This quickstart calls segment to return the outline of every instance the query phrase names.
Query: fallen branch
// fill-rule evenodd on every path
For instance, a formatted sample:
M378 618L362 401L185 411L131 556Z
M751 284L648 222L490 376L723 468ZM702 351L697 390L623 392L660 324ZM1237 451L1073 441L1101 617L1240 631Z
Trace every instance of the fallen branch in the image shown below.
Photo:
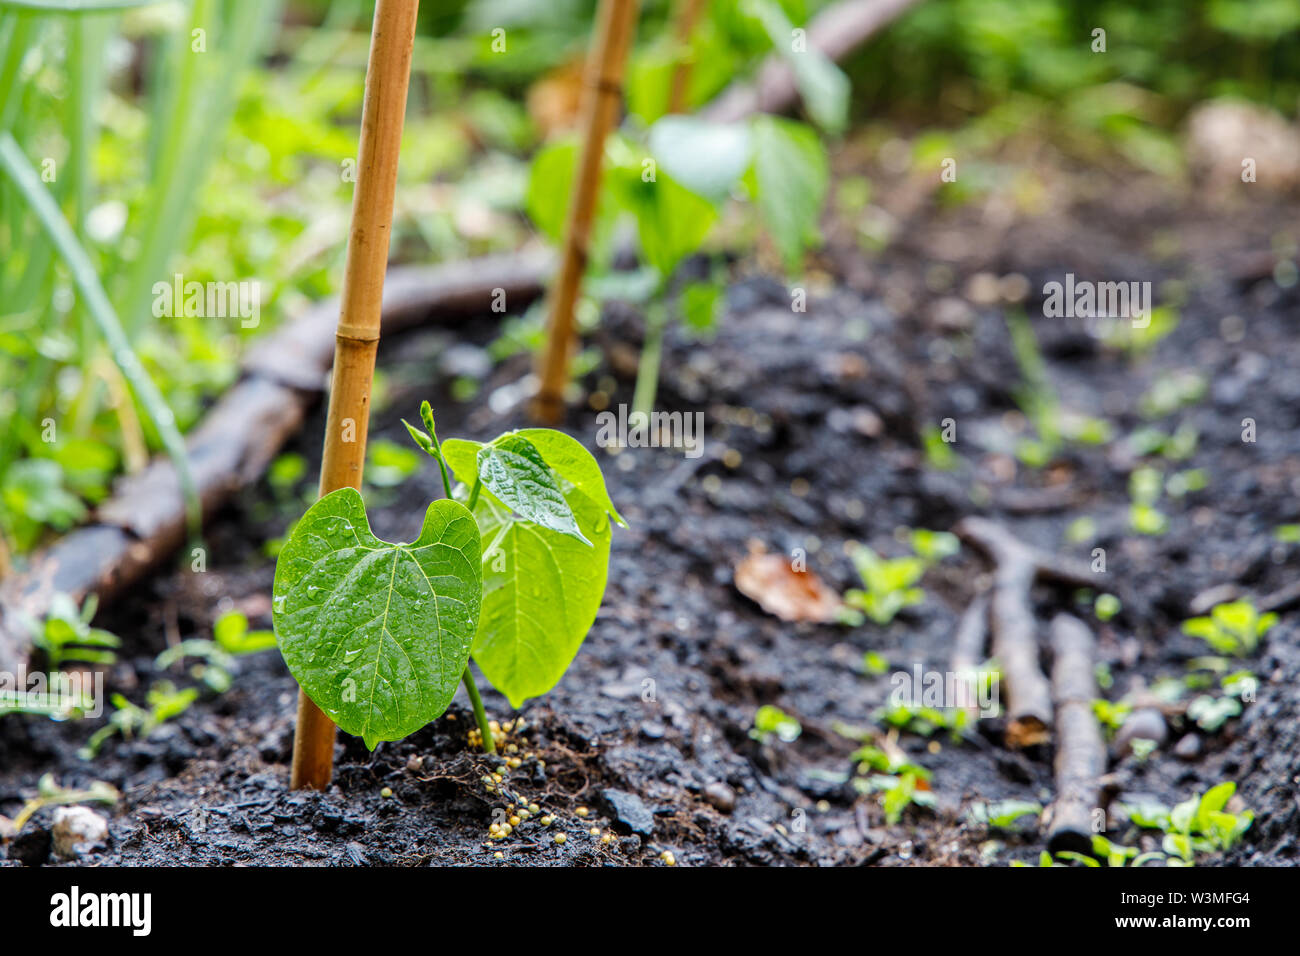
M970 517L959 523L954 530L962 539L985 553L996 565L990 608L990 624L993 635L993 654L1000 667L1008 720L1005 739L1009 747L1020 748L1046 742L1049 738L1053 715L1050 687L1039 663L1039 646L1030 593L1035 580L1047 580L1079 587L1096 587L1098 576L1087 567L1058 557L1026 544L997 524L984 518Z
M807 42L811 48L818 50L834 61L840 61L920 0L845 0L822 11L808 23ZM763 62L753 84L737 80L700 112L701 118L713 122L735 122L757 113L780 113L792 106L799 94L793 68L785 57L773 53Z
M1098 695L1095 679L1095 644L1092 633L1082 621L1067 614L1058 614L1051 623L1051 640L1055 658L1052 673L1052 689L1056 706L1057 748L1055 762L1057 795L1048 815L1048 850L1053 853L1066 850L1090 855L1097 816L1101 811L1101 779L1106 767L1106 748L1091 705Z
M978 713L979 668L986 661L986 649L988 634L989 596L982 592L969 604L959 621L954 641L951 669L956 679L962 682L969 696L967 704L964 708L972 721Z
M185 508L174 467L160 457L141 473L118 479L113 496L96 510L95 523L74 530L31 559L28 571L5 580L0 588L0 671L21 672L31 640L17 612L41 619L55 593L66 593L79 602L92 592L100 596L101 607L154 568L184 542ZM302 315L260 341L247 355L243 378L225 393L187 438L187 456L198 487L205 518L210 518L232 495L256 481L323 392L332 360L339 301L332 299L313 304ZM390 270L384 289L382 329L384 336L428 322L447 322L473 315L489 314L502 295L513 313L540 296L553 267L550 255L533 253L492 257L432 267L396 267Z
M1300 580L1260 599L1257 609L1260 613L1279 612L1290 609L1300 603Z
M965 541L981 550L998 565L1026 564L1033 568L1035 579L1079 588L1096 589L1109 581L1108 572L1094 571L1086 564L1062 557L1027 544L993 521L978 517L969 517L962 520L954 530Z

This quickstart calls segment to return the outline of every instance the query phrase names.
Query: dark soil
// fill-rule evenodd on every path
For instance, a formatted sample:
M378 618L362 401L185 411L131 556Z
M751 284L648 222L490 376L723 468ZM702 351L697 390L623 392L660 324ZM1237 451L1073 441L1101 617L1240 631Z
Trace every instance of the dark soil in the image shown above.
M665 850L680 864L988 864L1038 860L1038 832L996 832L965 817L972 803L1012 798L1049 802L1054 790L1050 749L1005 750L999 719L983 720L967 740L902 733L897 745L932 772L933 810L910 807L899 824L887 825L877 797L854 790L847 725L868 726L891 692L890 676L865 673L863 653L876 650L896 669L948 669L955 621L988 578L988 563L967 547L926 574L924 600L884 627L785 624L735 591L732 570L755 540L776 553L805 548L811 568L839 591L857 585L845 543L902 555L897 528L948 529L964 515L988 514L1030 543L1086 561L1101 546L1124 609L1104 625L1089 614L1117 699L1139 682L1183 675L1205 644L1178 632L1199 594L1221 585L1262 597L1294 580L1300 548L1274 540L1276 526L1300 521L1300 287L1249 266L1297 216L1295 206L1267 201L1232 214L1181 206L1148 184L1134 183L1038 216L994 226L984 206L896 211L906 238L881 257L860 252L851 228L833 223L823 279L811 286L807 314L792 312L785 287L737 267L724 322L712 341L670 336L658 406L704 412L709 438L703 458L657 448L596 451L630 530L616 530L606 600L590 636L558 688L523 707L526 729L511 736L522 764L495 794L482 781L501 763L466 747L472 720L464 701L415 736L368 753L357 739L340 737L334 786L325 795L287 790L296 687L274 651L241 659L231 691L201 701L144 740L110 740L90 763L75 756L94 726L11 717L0 721L0 812L13 816L47 770L66 785L106 779L125 794L110 812L111 844L85 860L121 864L662 864ZM1110 782L1120 800L1153 799L1169 805L1230 779L1257 820L1238 849L1201 863L1293 864L1297 861L1300 639L1292 610L1243 666L1259 676L1258 700L1213 734L1173 715L1169 740L1146 759L1113 756ZM127 642L108 684L137 702L156 678L192 683L184 672L157 674L151 659L172 640L208 636L215 615L233 606L268 628L273 561L262 550L302 506L262 486L212 525L207 572L162 573L98 619ZM529 370L522 356L497 365L475 400L459 405L448 395L449 333L430 330L384 344L387 396L371 433L407 442L399 420L431 398L442 435L484 438L525 422L509 386ZM1076 320L1042 318L1041 288L1069 272L1092 280L1153 279L1158 301L1181 301L1179 327L1142 359L1116 355ZM1016 403L1019 378L1003 310L1028 314L1063 405L1109 421L1115 438L1104 446L1066 445L1045 468L1029 469L991 444L1026 425ZM1199 434L1191 459L1170 464L1126 452L1125 436L1144 423L1138 400L1162 375L1198 371L1208 384L1201 401L1150 421L1168 432L1185 423ZM605 357L585 383L596 404L629 402L640 320L631 310L610 306L595 341ZM1144 460L1173 472L1204 468L1207 488L1159 501L1170 530L1150 537L1128 530L1129 474ZM373 492L370 518L379 537L409 541L428 500L441 494L436 468L426 467L399 488ZM928 467L919 431L950 417L958 424L955 471ZM776 704L804 727L797 741L757 741L749 732L761 704ZM556 817L548 828L533 818L500 843L487 838L508 794ZM11 862L49 863L46 809L3 851ZM1036 590L1039 619L1078 605L1070 592ZM1152 849L1159 836L1124 825L1115 814L1110 838ZM594 445L595 410L573 411L568 430ZM1001 301L981 303L979 274L1007 277ZM297 451L318 458L319 419L298 438ZM1094 531L1067 545L1066 528L1086 516ZM1172 748L1189 733L1200 755L1180 760ZM486 319L464 334L481 345L495 333ZM513 716L494 691L484 696L494 718ZM1242 442L1242 419L1257 422L1258 441Z

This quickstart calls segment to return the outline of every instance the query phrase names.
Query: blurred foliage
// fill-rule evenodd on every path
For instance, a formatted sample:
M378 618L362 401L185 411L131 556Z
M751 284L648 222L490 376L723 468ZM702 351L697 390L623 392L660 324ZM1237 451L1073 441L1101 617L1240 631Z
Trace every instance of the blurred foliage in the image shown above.
M1137 87L1157 95L1169 122L1204 98L1231 95L1261 101L1291 115L1300 94L1300 6L1290 0L1148 0L1140 5L1114 0L927 0L859 51L847 63L858 108L868 113L919 114L930 121L961 119L991 111L1005 118L1013 116L1020 95L1040 97L1065 104L1076 118L1095 124L1119 123L1120 117L1105 106L1117 97L1114 84ZM1093 29L1106 30L1106 52L1093 53Z
M344 165L354 155L373 2L365 0L161 0L107 13L70 15L8 6L0 0L0 134L12 134L65 215L129 337L131 358L107 348L60 258L10 179L0 178L0 571L51 533L80 522L120 471L138 469L161 445L156 416L123 376L123 361L136 361L156 384L182 432L236 376L242 348L304 304L338 290L352 190ZM1207 97L1233 95L1263 102L1291 115L1300 96L1300 7L1292 0L1152 0L1139 6L1106 0L925 0L842 64L843 72L817 56L794 59L807 127L770 122L750 126L739 182L722 161L699 173L667 159L674 122L663 123L674 70L689 62L688 114L746 75L831 0L709 0L689 41L678 38L674 0L645 0L626 84L628 116L619 135L628 172L648 150L683 189L644 203L639 177L615 175L613 187L639 227L643 253L660 278L702 239L674 228L712 222L714 214L684 215L692 196L705 195L714 208L736 192L752 200L784 266L793 268L811 223L812 199L831 187L813 156L857 121L908 130L910 163L928 166L957 149L976 156L1023 134L1090 157L1106 154L1164 175L1180 173L1183 159L1172 132L1190 107ZM392 255L406 261L443 260L519 246L535 235L525 210L533 153L570 135L596 0L450 0L422 6L398 191ZM254 329L232 320L151 314L151 286L180 272L187 281L258 281L262 319ZM707 332L723 302L715 278L680 289L677 312L694 332ZM943 201L959 202L989 188L1006 170L975 158ZM874 184L859 175L833 190L841 212L869 214ZM761 233L724 215L716 223L732 247L752 244ZM757 188L765 174L788 182L799 168L812 171L806 193ZM531 197L529 211L548 235L564 213L558 190L547 212ZM1175 315L1145 338L1116 345L1138 353L1171 327ZM535 340L535 317L514 326L512 343ZM1184 401L1168 389L1151 394L1153 407ZM195 28L206 30L203 55L192 54ZM1106 52L1093 52L1096 28L1105 29ZM546 163L572 162L548 150Z

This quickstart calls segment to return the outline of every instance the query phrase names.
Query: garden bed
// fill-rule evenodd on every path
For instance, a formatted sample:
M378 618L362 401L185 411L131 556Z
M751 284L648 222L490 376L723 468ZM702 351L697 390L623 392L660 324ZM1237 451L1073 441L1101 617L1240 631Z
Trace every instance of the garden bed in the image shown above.
M991 569L969 546L926 573L923 600L884 625L788 624L768 615L733 586L734 568L755 542L775 553L806 552L809 567L839 592L860 584L844 546L860 541L887 555L904 553L896 528L950 529L966 515L988 515L1024 541L1086 562L1102 546L1123 608L1101 623L1065 589L1033 591L1043 633L1054 611L1073 608L1091 624L1117 700L1136 678L1180 677L1206 646L1178 629L1208 589L1228 585L1261 599L1291 583L1300 557L1274 530L1300 520L1300 349L1295 348L1298 287L1250 265L1298 210L1282 203L1253 207L1225 228L1223 214L1183 207L1134 182L1102 200L995 229L975 208L917 212L886 256L870 260L834 229L821 284L811 287L807 313L792 312L785 287L737 265L717 337L694 343L670 332L658 407L705 413L708 441L699 459L662 447L596 451L629 530L615 529L607 595L592 632L557 689L525 705L513 752L487 758L465 743L473 721L464 700L413 737L369 751L343 736L333 786L324 795L287 789L297 688L275 651L240 659L230 691L207 695L142 741L111 739L92 762L76 757L91 731L84 722L0 721L0 811L12 816L46 771L66 786L104 779L124 794L109 814L110 844L89 860L125 864L397 864L524 862L536 864L992 864L1037 860L1043 841L1034 827L1001 832L967 818L972 805L992 801L1050 802L1055 789L1049 748L1006 749L1000 719L981 720L967 739L903 732L890 742L931 773L932 808L910 807L889 825L876 795L855 790L852 727L867 727L889 698L893 671L948 668L956 625ZM1200 862L1294 863L1299 822L1292 755L1300 748L1300 650L1294 614L1284 613L1255 656L1241 662L1259 677L1258 700L1211 733L1170 718L1171 737L1147 757L1112 758L1107 786L1122 801L1178 802L1231 779L1257 819L1236 850ZM160 574L97 619L126 642L108 685L137 700L156 677L186 682L184 671L157 673L152 658L178 639L208 635L215 616L233 607L268 628L273 562L263 544L282 533L302 502L265 483L224 510L209 528L207 571ZM530 367L522 355L494 367L473 402L454 401L449 377L427 381L455 344L487 345L496 327L484 321L457 330L409 331L380 345L388 396L370 433L400 442L421 398L434 403L441 433L484 439L526 421L512 386ZM1041 318L1041 288L1065 275L1182 282L1179 325L1144 356L1119 360L1076 322ZM1022 377L1004 312L1028 313L1051 384L1064 407L1109 423L1114 440L1098 445L1066 443L1039 469L982 446L1024 425L1016 394ZM1131 532L1130 474L1140 458L1123 439L1145 424L1196 431L1195 449L1167 472L1204 471L1208 484L1158 501L1169 530L1157 536ZM600 408L630 401L641 322L635 311L610 305L595 339L604 359L584 382ZM411 540L425 502L442 494L436 468L428 465L400 486L370 496L373 531L386 540ZM1203 398L1147 421L1141 400L1159 381L1188 370L1206 377ZM6 849L9 862L49 863L49 811L42 811ZM954 469L935 468L920 437L947 417L957 422ZM509 792L541 810L501 842L487 835ZM777 706L802 727L796 740L750 731L760 706ZM318 411L292 444L310 463L295 495L313 485L322 426ZM596 408L572 409L565 429L593 447ZM1120 825L1111 839L1154 849L1159 836ZM485 694L491 717L513 718L502 696ZM510 756L521 760L500 785L489 776ZM1258 441L1242 442L1243 418L1256 420ZM868 651L888 660L883 674L863 665ZM1189 733L1198 753L1173 753Z

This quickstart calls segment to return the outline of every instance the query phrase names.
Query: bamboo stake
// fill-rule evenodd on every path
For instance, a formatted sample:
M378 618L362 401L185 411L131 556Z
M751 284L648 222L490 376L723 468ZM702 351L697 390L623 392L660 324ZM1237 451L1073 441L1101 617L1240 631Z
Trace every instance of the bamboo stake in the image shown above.
M570 201L561 266L551 304L546 346L539 364L540 389L533 405L533 416L546 423L556 424L563 416L564 395L573 336L573 313L587 259L590 230L598 193L605 140L615 121L620 103L626 60L637 12L638 0L601 0L587 64L582 109L584 135L573 193Z
M676 21L676 39L678 47L678 57L672 77L667 111L671 114L679 114L685 111L688 90L693 64L691 57L690 42L703 5L703 0L680 0Z
M360 489L368 428L370 394L380 329L383 284L389 251L397 171L419 0L378 0L374 17L363 103L357 174L338 325L320 483L322 495L346 486ZM300 688L291 777L291 788L325 789L331 780L335 731L333 724Z

